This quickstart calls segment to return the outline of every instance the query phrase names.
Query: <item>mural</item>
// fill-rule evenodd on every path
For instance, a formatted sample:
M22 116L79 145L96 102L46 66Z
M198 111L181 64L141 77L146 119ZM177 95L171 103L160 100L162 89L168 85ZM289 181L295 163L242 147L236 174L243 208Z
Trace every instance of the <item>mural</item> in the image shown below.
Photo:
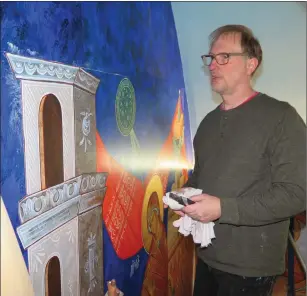
M101 291L107 292L107 280L116 279L116 286L127 295L177 295L191 295L194 269L194 241L178 234L172 223L177 217L173 212L163 209L162 198L165 192L181 187L186 180L192 164L192 150L189 120L180 56L171 5L167 2L88 2L1 2L1 194L20 243L36 295L101 295Z

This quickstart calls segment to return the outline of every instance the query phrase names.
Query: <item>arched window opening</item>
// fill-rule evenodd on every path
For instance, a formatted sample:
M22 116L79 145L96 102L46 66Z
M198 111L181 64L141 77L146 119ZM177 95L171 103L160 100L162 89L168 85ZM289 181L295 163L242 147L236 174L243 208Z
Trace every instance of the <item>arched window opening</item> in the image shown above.
M39 132L40 154L41 180L41 188L42 190L61 183L64 182L63 157L63 147L62 124L62 113L60 104L57 98L53 95L49 94L42 99L39 112Z
M49 261L46 266L45 279L45 296L61 296L61 281L60 262L58 258L59 257L53 256Z

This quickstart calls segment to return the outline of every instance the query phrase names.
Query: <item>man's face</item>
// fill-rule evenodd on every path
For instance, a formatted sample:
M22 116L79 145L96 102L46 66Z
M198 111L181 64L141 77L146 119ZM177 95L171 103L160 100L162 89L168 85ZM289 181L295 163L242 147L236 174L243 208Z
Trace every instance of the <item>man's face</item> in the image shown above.
M221 95L229 95L234 94L236 90L241 88L247 84L249 84L251 74L255 68L251 67L251 59L249 59L245 56L230 56L227 64L223 65L219 65L215 59L214 59L209 67L211 79L211 85L213 90ZM241 47L241 38L240 34L228 33L230 34L221 35L214 43L211 49L210 54L215 55L221 53L242 53L243 51Z

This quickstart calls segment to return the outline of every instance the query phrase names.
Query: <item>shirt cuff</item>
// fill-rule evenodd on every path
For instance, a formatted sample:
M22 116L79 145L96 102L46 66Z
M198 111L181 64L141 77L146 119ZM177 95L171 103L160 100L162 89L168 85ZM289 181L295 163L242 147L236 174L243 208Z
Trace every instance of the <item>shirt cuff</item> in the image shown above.
M220 223L234 224L237 225L239 224L239 211L238 207L237 200L236 198L225 198L221 199L221 216L219 220Z

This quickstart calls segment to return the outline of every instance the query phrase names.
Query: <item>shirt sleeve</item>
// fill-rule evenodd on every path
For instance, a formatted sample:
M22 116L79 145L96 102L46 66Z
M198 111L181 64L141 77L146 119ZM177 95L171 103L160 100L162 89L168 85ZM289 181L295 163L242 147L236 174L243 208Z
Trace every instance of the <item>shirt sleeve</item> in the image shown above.
M221 198L221 216L218 223L224 223L238 225L255 226L268 224L287 219L306 210L306 125L302 119L293 107L289 105L278 123L268 145L268 150L270 154L271 170L271 186L267 191L250 194L243 195L236 198Z

